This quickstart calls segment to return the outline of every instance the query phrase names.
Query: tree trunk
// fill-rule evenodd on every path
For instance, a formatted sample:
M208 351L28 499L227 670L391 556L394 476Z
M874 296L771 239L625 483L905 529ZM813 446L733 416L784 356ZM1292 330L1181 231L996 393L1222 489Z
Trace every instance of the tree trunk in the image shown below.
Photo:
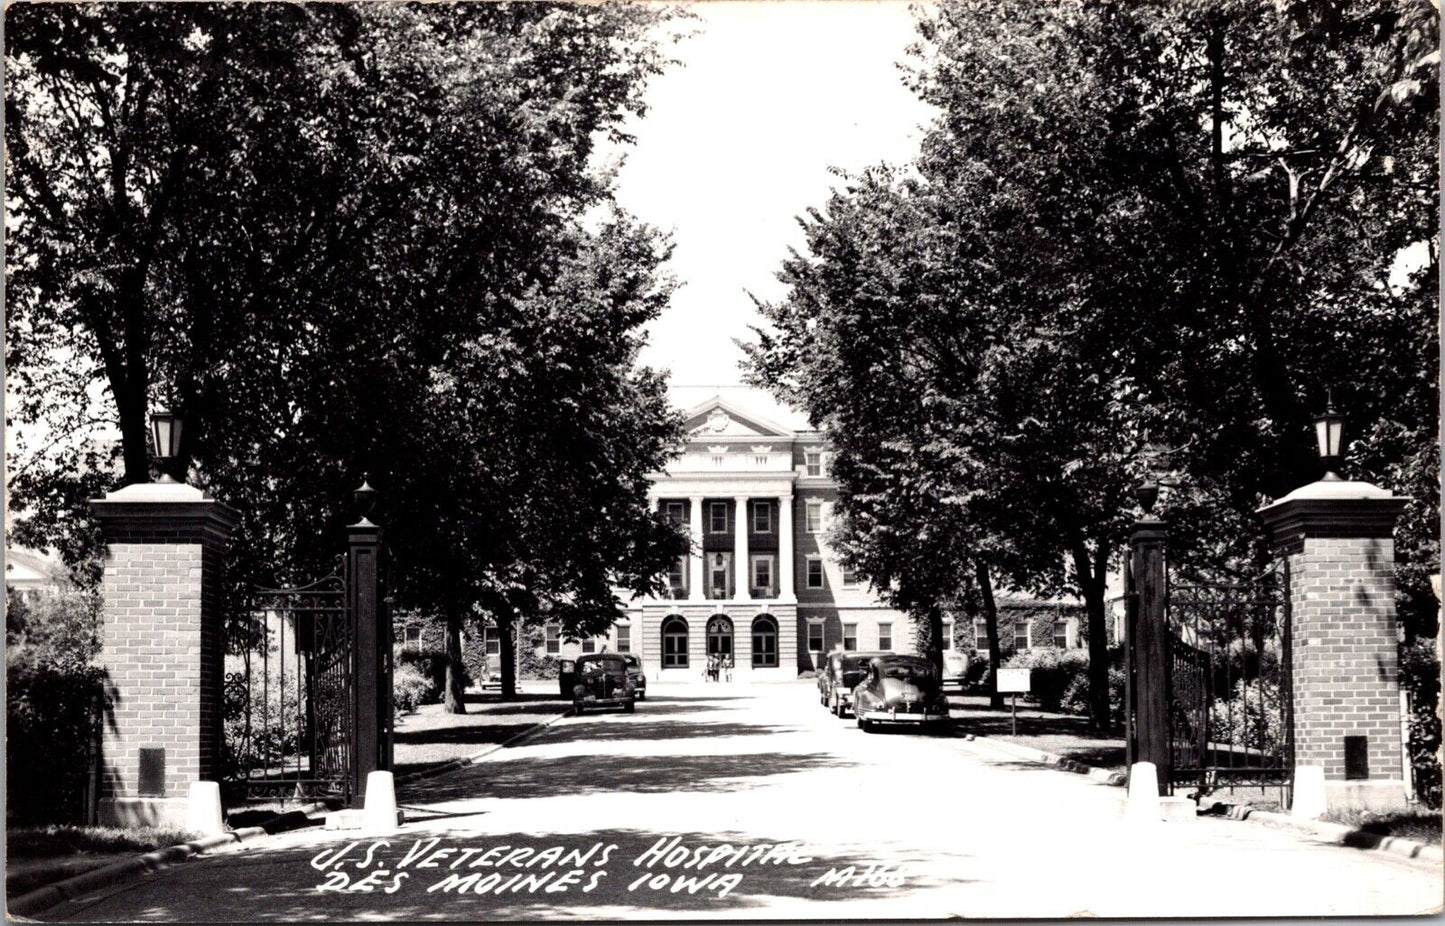
M1082 541L1074 544L1073 553L1077 579L1086 605L1089 662L1088 669L1090 725L1096 731L1106 730L1110 724L1110 709L1108 683L1108 663L1106 623L1104 569L1092 561ZM1100 541L1100 553L1106 549ZM1107 555L1099 557L1106 563Z
M941 679L943 670L942 643L943 632L942 625L942 608L936 603L929 606L925 616L927 631L927 642L924 653Z
M513 631L514 622L512 618L494 614L499 642L499 656L501 675L501 697L505 700L515 699L517 692L517 680L516 673L517 665L515 641Z
M990 574L986 563L981 560L975 560L975 578L983 600L988 650L990 707L998 709L1004 708L1004 697L997 690L997 677L1001 659L1001 648L999 634L997 605L992 591Z
M124 469L123 480L126 485L150 482L147 401L146 391L143 386L138 392L127 385L122 385L118 394L125 396L117 399L117 409L121 431L123 464ZM116 390L117 384L111 381L112 390ZM185 481L178 476L178 481Z
M461 634L463 623L463 616L460 609L450 609L446 617L445 647L447 660L444 699L444 708L447 713L458 714L467 714L465 702L465 667L462 653Z

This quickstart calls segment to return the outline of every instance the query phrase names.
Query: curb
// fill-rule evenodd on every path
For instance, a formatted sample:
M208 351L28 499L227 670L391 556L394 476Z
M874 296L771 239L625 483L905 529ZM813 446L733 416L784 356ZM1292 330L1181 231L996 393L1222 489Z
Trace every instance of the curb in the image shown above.
M1445 849L1406 838L1379 835L1345 825L1325 821L1296 819L1289 814L1255 810L1247 805L1230 804L1216 799L1206 799L1200 802L1200 809L1219 810L1228 819L1254 822L1261 825L1325 839L1331 843L1361 850L1387 853L1407 859L1432 862L1438 865L1445 861Z
M81 894L118 884L232 842L240 842L268 835L267 827L287 814L278 813L262 824L221 833L163 849L159 849L93 869L34 890L6 902L8 913L18 916L31 916ZM325 805L312 804L299 809L308 814Z
M1197 802L1200 811L1213 811L1230 820L1247 821L1308 836L1321 837L1334 844L1367 851L1384 852L1407 859L1432 862L1436 864L1445 863L1445 849L1401 837L1381 836L1345 825L1325 821L1296 819L1288 814L1256 810L1245 804L1233 804L1215 799L1206 798ZM1127 773L1112 772L1029 747L985 736L969 734L967 740L984 740L1005 752L1028 756L1042 763L1087 776L1106 784L1117 786L1127 786Z
M1127 772L1111 771L1087 765L1065 757L1026 746L986 736L970 734L967 739L984 741L1006 752L1010 752L1043 764L1056 767L1072 773L1084 775L1104 784L1121 787L1127 785Z
M501 743L493 744L482 750L469 756L448 761L435 766L414 771L393 779L397 786L443 775L447 773L476 765L488 756L532 736L560 720L572 715L571 707L552 717L516 734Z

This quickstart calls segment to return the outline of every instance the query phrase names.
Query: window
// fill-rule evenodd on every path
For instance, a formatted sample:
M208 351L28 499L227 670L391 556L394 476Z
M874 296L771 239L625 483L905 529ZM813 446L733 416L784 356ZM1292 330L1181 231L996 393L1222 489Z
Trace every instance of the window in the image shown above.
M988 642L987 625L985 619L978 619L974 621L975 647L979 652L987 652L989 646Z
M778 653L777 648L778 626L776 620L768 615L758 615L752 623L752 667L757 668L773 668L778 666Z
M1015 651L1030 649L1030 643L1029 622L1026 620L1016 620L1014 623L1014 647Z
M672 564L669 573L669 586L675 598L683 597L686 591L686 558L680 558Z
M806 575L806 587L812 589L821 589L824 587L823 564L821 558L817 557L808 557L806 566L807 570Z
M822 529L822 503L819 501L808 501L805 505L805 528L806 532L811 534L820 532Z
M810 652L821 653L824 648L824 627L821 621L816 621L808 623L808 649Z
M754 555L752 559L752 589L761 590L771 591L773 566L771 555Z
M487 655L500 655L500 640L498 629L492 626L484 626L483 633L484 650Z
M582 653L592 653L596 652L596 643L595 638L588 637L583 639L581 642L581 649Z
M726 533L728 529L728 519L727 502L713 502L710 506L710 532L715 534Z
M954 648L954 643L953 630L954 626L952 620L944 620L942 623L942 639L940 645L941 650L945 652L950 651Z
M842 625L843 635L844 651L857 651L858 647L857 642L857 623L845 623Z
M733 636L734 628L731 620L725 616L720 615L710 619L706 628L707 653L711 656L732 658L733 653Z
M666 513L669 520L672 524L680 526L685 523L685 508L682 502L672 501L666 503Z
M403 636L403 651L407 650L420 652L422 644L422 627L404 627Z
M561 647L560 634L560 629L555 625L547 625L544 630L545 636L545 653L553 655L560 654Z
M616 648L618 653L627 653L631 651L631 643L630 625L623 624L616 627Z
M805 475L812 477L818 477L822 475L822 455L820 451L811 451L805 451Z
M854 588L858 586L858 581L856 572L853 568L846 566L842 566L842 585L846 588Z
M753 532L758 533L772 533L771 505L765 502L755 502L753 508Z
M878 646L879 650L890 651L893 649L892 622L880 622L878 631L879 635L879 641Z
M712 599L726 599L730 597L731 585L733 577L732 573L731 554L717 552L710 554L707 559L708 571L708 597Z
M670 616L662 625L663 650L662 663L663 668L686 668L688 664L688 630L686 621L679 616Z
M1067 648L1068 644L1068 620L1060 619L1054 621L1053 628L1053 645L1059 649Z

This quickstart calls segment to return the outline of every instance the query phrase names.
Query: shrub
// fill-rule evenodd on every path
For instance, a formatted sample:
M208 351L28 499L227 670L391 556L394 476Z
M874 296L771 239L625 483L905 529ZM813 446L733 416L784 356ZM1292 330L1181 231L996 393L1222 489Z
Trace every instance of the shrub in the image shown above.
M1030 693L1042 709L1048 711L1059 711L1063 705L1065 693L1072 688L1077 689L1080 679L1087 690L1088 655L1086 651L1079 649L1058 649L1050 647L1029 650L1015 655L1002 664L1006 668L1030 668Z
M85 823L87 814L87 793L93 756L105 707L105 675L99 667L57 657L43 648L20 645L9 649L6 655L7 685L7 814L16 822L57 823Z
M1433 650L1433 640L1422 638L1400 649L1400 686L1409 694L1409 749L1414 775L1414 786L1418 799L1430 808L1439 808L1441 804L1441 768L1439 752L1441 745L1441 720L1437 713L1440 699L1440 662Z
M393 675L393 700L395 714L413 713L418 706L435 698L437 690L429 679L415 665L402 665L395 668Z
M285 761L292 761L303 752L307 694L298 659L287 659L283 667L275 656L265 662L259 653L251 653L249 684L245 656L232 654L225 657L222 707L223 729L223 760L230 773L243 775L253 770L279 767Z
M1283 741L1281 693L1278 685L1254 679L1236 681L1229 698L1215 698L1210 713L1211 728L1208 736L1211 741L1251 749L1259 749L1266 753L1277 753Z
M440 700L445 688L447 657L443 650L416 651L412 650L394 654L394 679L405 669L413 670L428 682L427 690L418 704L434 703Z
M1108 649L1109 661L1108 680L1110 715L1111 723L1123 724L1125 677L1122 645ZM1078 650L1085 654L1084 671L1072 677L1064 691L1061 708L1065 712L1085 715L1089 714L1089 684L1087 670L1087 650Z

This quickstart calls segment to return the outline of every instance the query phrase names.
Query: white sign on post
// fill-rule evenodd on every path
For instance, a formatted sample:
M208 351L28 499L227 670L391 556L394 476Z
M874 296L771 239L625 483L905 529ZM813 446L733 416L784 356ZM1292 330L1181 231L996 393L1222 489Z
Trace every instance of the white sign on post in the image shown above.
M1027 668L999 668L996 691L1000 693L1027 693L1030 689L1030 680L1031 670Z

